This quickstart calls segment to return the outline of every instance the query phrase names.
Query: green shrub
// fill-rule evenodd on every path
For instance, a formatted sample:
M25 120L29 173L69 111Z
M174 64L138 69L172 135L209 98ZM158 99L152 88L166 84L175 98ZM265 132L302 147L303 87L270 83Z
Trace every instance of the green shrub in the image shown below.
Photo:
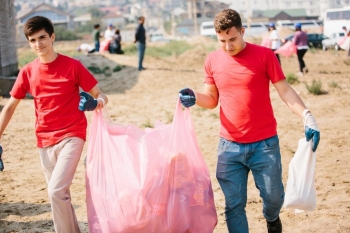
M290 73L286 75L286 79L289 84L291 84L298 83L299 81L297 76L293 73Z
M113 72L118 72L123 69L122 68L120 65L119 65L117 65L117 66L113 68Z
M76 34L72 31L70 31L63 27L55 27L55 33L57 42L58 41L64 41L77 40L82 38Z
M104 72L98 67L93 65L89 66L86 68L94 74L100 74Z
M311 85L309 85L305 82L306 87L309 92L310 93L314 95L319 95L328 93L326 91L322 90L322 82L320 80L316 81L317 80L312 80L312 81Z

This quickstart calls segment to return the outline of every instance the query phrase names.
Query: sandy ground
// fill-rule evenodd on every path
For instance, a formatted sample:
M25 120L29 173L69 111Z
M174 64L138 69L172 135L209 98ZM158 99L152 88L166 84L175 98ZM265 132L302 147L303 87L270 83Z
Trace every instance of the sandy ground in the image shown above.
M309 213L295 214L293 210L282 209L281 216L285 232L299 233L304 232L331 233L350 232L350 161L349 157L350 117L350 61L345 58L345 52L310 50L304 57L310 72L299 80L293 87L313 113L321 131L321 141L317 153L316 176L317 208L315 212ZM145 57L146 70L141 72L136 71L137 58L132 56L116 55L98 55L86 56L82 55L78 58L87 66L93 63L101 67L108 66L112 68L119 64L125 66L120 72L113 73L112 76L96 75L102 89L109 97L108 110L113 120L122 124L135 124L141 128L151 124L157 119L167 123L171 122L177 99L177 91L186 86L200 91L203 87L203 63L206 53L201 46L201 40L194 40L193 49L178 57L158 58ZM0 173L0 232L54 232L46 186L35 141L34 128L34 106L31 98L21 101L3 137L2 144L4 149L3 158L6 169ZM210 172L219 222L214 233L227 233L224 217L224 198L215 176L217 158L216 153L219 125L219 109L206 110L196 106L190 109L195 126L198 142ZM288 170L288 165L296 150L298 139L303 137L303 121L292 113L279 97L275 89L271 85L271 98L278 124L283 166L283 180L286 185ZM84 157L86 153L86 145L71 188L73 202L82 232L88 232L85 199ZM247 213L251 233L266 232L265 220L262 214L262 203L251 175L249 179ZM313 79L321 81L327 94L316 96L308 93L304 81L310 84ZM294 73L298 70L297 57L282 58L282 66L285 74ZM9 99L0 97L0 110ZM87 119L91 121L91 113L87 113Z

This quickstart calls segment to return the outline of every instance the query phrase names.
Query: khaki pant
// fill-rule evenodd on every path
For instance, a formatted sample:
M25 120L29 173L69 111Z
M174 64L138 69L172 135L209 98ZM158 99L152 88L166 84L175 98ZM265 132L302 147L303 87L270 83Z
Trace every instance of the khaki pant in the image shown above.
M85 141L83 139L76 137L70 137L63 140L57 144L46 148L39 148L42 166L48 187L48 194L51 205L52 215L56 233L80 233L80 232L75 212L71 203L70 187L79 161Z

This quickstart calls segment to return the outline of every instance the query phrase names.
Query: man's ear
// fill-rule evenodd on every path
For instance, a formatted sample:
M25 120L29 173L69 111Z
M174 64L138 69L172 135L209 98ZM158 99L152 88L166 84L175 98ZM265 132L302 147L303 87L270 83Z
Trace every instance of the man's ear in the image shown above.
M55 33L52 33L51 38L53 43L55 40Z
M244 37L245 29L243 26L241 29L241 33Z

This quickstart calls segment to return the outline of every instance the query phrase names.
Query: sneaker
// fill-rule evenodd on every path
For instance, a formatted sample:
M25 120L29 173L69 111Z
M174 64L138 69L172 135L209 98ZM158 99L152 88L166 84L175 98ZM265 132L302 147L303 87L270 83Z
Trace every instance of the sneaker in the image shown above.
M279 217L274 221L272 222L267 221L266 220L267 224L268 233L282 233L282 224L280 219Z
M306 75L308 73L308 69L309 68L305 67L304 66L303 71Z

